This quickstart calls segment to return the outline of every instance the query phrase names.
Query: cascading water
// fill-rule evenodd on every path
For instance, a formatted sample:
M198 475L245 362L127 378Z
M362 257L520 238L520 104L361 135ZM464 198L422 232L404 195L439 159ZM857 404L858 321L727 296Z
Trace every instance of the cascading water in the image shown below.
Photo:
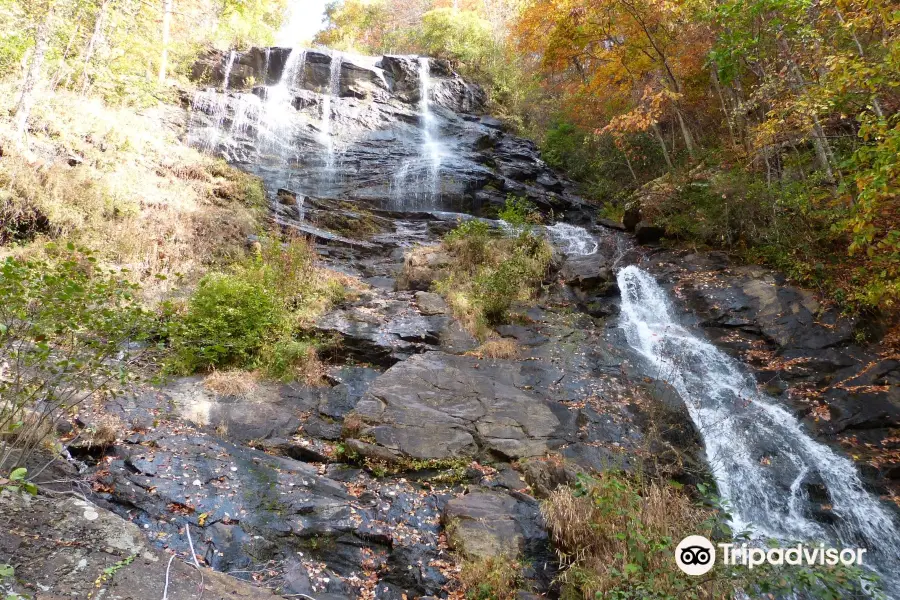
M431 109L430 102L431 88L430 59L426 57L418 57L419 92L419 110L421 118L421 140L419 156L409 158L403 161L393 179L391 186L391 196L395 208L408 210L433 208L438 207L441 194L441 182L440 175L445 149L440 138L437 120Z
M727 501L735 531L751 531L755 537L794 541L832 541L848 547L864 547L885 580L885 586L897 593L897 583L884 573L894 574L900 561L900 536L890 513L864 489L852 461L811 438L791 412L778 405L774 399L758 391L753 377L736 361L679 323L664 291L649 274L632 265L620 270L617 281L622 294L621 321L629 345L644 357L657 372L657 379L666 381L679 393L704 441L708 463L717 483L720 495ZM812 518L804 486L819 483L826 489L836 525L827 525Z
M222 137L224 124L227 112L228 102L228 89L233 66L239 55L236 51L232 50L228 55L223 70L223 80L221 93L212 88L197 91L192 100L192 109L204 112L212 117L212 128L200 139L191 139L191 143L200 146L203 150L208 151L216 147Z
M552 243L556 246L565 254L571 256L587 256L596 254L599 249L599 243L595 237L584 228L560 222L546 228L546 232Z
M430 59L426 57L419 57L420 101L420 109L423 121L423 155L428 157L430 162L429 169L428 186L433 198L439 198L440 192L440 173L442 154L442 149L436 127L436 119L430 108L431 79L430 74Z
M324 96L322 104L321 125L321 136L322 142L326 149L326 177L329 182L333 182L335 175L335 147L333 135L333 119L332 100L340 95L340 80L343 57L339 52L333 52L331 58L329 84Z
M277 85L266 88L265 102L258 106L257 119L257 132L259 147L281 156L286 157L291 150L295 120L295 111L292 104L293 96L293 89L304 71L306 55L306 50L297 48L291 50L286 60L282 74Z

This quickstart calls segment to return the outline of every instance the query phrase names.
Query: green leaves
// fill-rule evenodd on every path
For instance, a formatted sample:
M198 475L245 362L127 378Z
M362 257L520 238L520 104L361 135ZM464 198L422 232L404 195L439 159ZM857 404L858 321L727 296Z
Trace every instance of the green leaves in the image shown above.
M136 286L115 273L97 267L90 252L70 245L66 250L49 247L47 252L54 258L45 260L22 260L10 257L0 262L0 364L8 364L13 376L0 378L0 426L28 452L40 444L45 422L58 412L72 408L93 392L115 393L117 384L122 378L122 362L113 359L127 359L140 350L130 350L129 345L139 344L148 339L155 328L154 316L145 310L135 299ZM30 493L36 493L34 485L25 481L24 469L16 469L10 478ZM32 410L38 400L43 404L40 411Z

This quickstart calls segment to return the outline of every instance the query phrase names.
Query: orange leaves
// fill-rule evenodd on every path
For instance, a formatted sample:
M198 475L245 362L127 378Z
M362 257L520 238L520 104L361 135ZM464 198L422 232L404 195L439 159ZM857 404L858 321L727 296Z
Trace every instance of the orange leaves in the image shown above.
M536 0L522 13L513 33L521 51L539 55L544 84L562 94L563 109L580 125L605 133L641 132L662 119L673 104L683 102L685 82L701 78L712 37L711 29L695 13L695 4L682 0L599 0L589 3L572 0Z

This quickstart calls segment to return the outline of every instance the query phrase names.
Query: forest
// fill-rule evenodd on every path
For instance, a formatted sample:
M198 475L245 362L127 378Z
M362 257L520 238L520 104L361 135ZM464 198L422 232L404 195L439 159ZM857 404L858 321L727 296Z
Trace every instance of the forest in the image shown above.
M548 161L582 182L584 195L618 218L634 200L645 214L685 243L721 248L752 261L763 261L822 291L852 311L893 310L900 293L900 234L897 227L898 88L900 81L897 7L891 2L763 0L750 2L661 1L467 0L346 0L330 3L315 44L361 53L422 53L446 59L488 89L492 109L522 133L538 140ZM145 104L170 92L166 79L185 79L193 60L204 48L240 48L271 43L286 11L280 0L216 1L72 0L8 1L4 4L0 64L8 82L17 82L15 113L24 123L37 81L117 103Z
M887 0L0 0L0 599L70 597L446 600L810 598L826 600L900 598L900 29L900 6ZM866 564L716 564L699 578L678 558L695 536L780 551L797 543L870 551Z

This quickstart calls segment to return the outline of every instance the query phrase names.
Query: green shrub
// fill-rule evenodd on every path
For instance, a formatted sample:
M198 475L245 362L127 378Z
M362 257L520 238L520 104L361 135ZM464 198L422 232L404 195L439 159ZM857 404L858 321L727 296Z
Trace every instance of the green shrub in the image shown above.
M478 221L468 221L446 235L442 245L453 258L448 274L435 283L435 289L446 297L453 312L473 334L483 339L489 336L489 326L504 323L508 318L508 313L514 302L530 300L538 290L546 274L554 250L547 241L524 228L516 235L492 236L488 224ZM520 224L533 218L530 203L508 202L508 216Z
M213 273L203 278L189 303L187 311L180 323L174 348L178 356L179 370L189 373L205 368L217 368L250 365L274 329L279 326L282 319L275 301L262 283L250 281L243 275L235 274Z
M155 328L154 317L143 308L137 296L139 289L121 274L102 269L91 252L71 246L61 251L51 244L45 253L53 258L45 260L23 260L9 257L0 262L0 473L9 461L23 463L31 452L52 438L52 422L96 393L112 394L131 374L129 366L142 350L128 344L148 340Z
M472 265L482 264L487 258L488 243L491 237L490 225L484 221L474 219L462 222L444 237L444 243L459 260Z
M539 214L534 204L525 198L515 196L511 194L508 195L503 209L498 213L498 217L510 225L515 231L520 232L539 220Z
M259 254L238 263L229 273L212 273L202 279L183 313L174 315L170 338L175 355L169 365L169 370L185 374L212 368L262 368L271 376L282 379L298 376L311 380L309 368L316 360L315 351L323 343L308 332L308 327L319 314L343 297L343 285L316 265L314 249L307 240L293 239L285 244L272 240L262 240Z

